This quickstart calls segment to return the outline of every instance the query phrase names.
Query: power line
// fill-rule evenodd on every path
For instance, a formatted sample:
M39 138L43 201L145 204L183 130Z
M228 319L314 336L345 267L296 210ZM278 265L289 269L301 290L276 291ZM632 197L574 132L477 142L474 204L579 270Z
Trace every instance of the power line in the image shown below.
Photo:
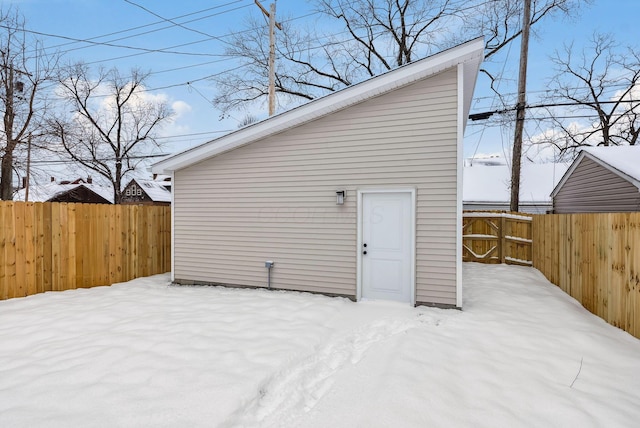
M230 43L223 39L195 29L188 27L169 18L162 17L162 16L139 4L130 0L124 0L125 2L137 7L143 10L148 13L174 25L192 32L209 37L210 38L221 42L230 45Z
M102 63L140 56L154 53L153 50L149 52L136 52L136 53L87 62L87 65ZM193 45L208 42L212 40L212 38L206 38L164 48L156 49L160 51ZM290 22L308 17L314 15L321 13L319 12L314 12L285 20L281 22ZM236 58L235 56L224 54L208 54L203 56L218 57L226 58L223 60L232 60ZM254 27L254 28L247 29L227 36L211 36L220 38L235 35L244 34L259 29ZM96 46L94 45L90 46L85 46L64 51L61 53L67 53L76 50ZM152 31L145 33L141 33L131 36L134 37L138 35L150 33ZM152 30L157 31L171 27L165 27L158 30ZM111 41L116 41L121 39L115 39ZM123 39L130 38L130 37L122 38ZM321 39L314 39L319 41ZM213 16L212 14L207 17Z
M67 36L58 35L36 31L35 30L21 29L22 32L44 36L64 39L87 43L94 45L96 45L142 51L148 53L163 53L180 55L201 56L218 56L220 55L201 53L184 52L174 51L170 51L163 49L153 49L122 45L114 44L106 42L97 42L86 39L79 39ZM15 31L19 29L0 24L0 28Z
M640 103L640 99L637 100L633 99L631 100L605 101L598 101L597 103L579 102L552 103L540 104L524 106L525 109L529 109L553 107L583 106L587 108L589 104L615 104L636 103ZM510 108L494 110L471 114L469 115L469 119L473 121L488 119L495 114L503 114L509 112L515 111L517 107L510 107Z
M106 37L129 32L144 28L161 24L166 21L164 20L151 23L113 32L97 36L81 39L74 40L69 42L47 47L46 49L52 49L79 43L89 42ZM177 25L170 25L164 27L114 39L107 41L109 43L132 38L175 27ZM243 0L237 0L224 4L171 18L170 19L175 20L216 9L233 4L241 2ZM183 22L182 24L194 22L237 10L250 6L249 4L221 12L204 16ZM92 46L81 46L83 47L73 48L66 50L60 52L65 53L86 48Z

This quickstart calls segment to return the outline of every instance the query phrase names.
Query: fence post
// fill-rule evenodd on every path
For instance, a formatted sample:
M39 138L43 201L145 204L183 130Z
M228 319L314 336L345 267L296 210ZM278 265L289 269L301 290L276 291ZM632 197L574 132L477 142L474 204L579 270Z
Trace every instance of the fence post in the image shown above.
M506 237L505 239L506 231L506 217L502 216L501 215L499 223L499 251L500 263L505 263L506 257Z

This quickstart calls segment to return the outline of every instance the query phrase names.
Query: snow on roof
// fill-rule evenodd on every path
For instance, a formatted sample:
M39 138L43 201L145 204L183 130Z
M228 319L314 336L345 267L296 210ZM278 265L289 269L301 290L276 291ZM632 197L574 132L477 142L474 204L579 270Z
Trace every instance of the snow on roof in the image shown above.
M510 191L511 169L506 165L492 166L477 165L469 167L465 167L463 171L463 202L510 202ZM551 202L550 194L568 168L568 164L560 163L549 163L543 164L523 163L521 167L520 203L530 203Z
M161 182L152 180L135 179L136 182L140 187L153 201L158 202L171 202L171 192L165 187L166 183Z
M600 146L598 147L587 147L582 150L606 163L620 172L640 182L640 146L610 146L608 147Z
M553 190L552 197L555 197L577 167L581 162L584 157L588 157L605 168L622 177L627 180L640 189L640 147L636 146L599 146L597 147L587 147L583 148L568 170Z
M82 183L74 184L59 184L54 182L43 185L33 185L29 187L29 202L45 202L50 200L61 194L68 192L79 187L84 187L92 191L113 204L113 193L111 189L106 187L95 184ZM20 189L15 193L13 200L16 201L25 201L26 189Z

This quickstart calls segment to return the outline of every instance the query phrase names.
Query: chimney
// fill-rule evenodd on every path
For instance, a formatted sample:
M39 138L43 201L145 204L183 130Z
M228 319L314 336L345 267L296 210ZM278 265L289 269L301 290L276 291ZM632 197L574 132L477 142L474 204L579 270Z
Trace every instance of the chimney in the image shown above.
M55 177L51 176L50 180L52 183L55 182Z
M87 184L92 184L92 178L91 176L87 176Z
M26 188L27 182L27 177L25 176L26 177L22 177L22 188Z

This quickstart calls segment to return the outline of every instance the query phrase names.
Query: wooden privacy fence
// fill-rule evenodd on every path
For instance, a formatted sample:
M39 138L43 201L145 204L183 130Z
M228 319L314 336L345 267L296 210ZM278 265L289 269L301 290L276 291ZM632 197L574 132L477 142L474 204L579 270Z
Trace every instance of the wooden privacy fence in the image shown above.
M531 225L532 217L526 214L502 212L482 212L468 211L463 213L463 261L486 263L503 263L525 265L530 266L532 262L532 238Z
M533 215L533 238L534 242L533 265L543 273L548 279L577 300L587 309L612 324L640 339L640 213L626 213Z
M170 207L90 204L0 202L0 299L19 297L45 292L106 285L148 275L170 271Z

